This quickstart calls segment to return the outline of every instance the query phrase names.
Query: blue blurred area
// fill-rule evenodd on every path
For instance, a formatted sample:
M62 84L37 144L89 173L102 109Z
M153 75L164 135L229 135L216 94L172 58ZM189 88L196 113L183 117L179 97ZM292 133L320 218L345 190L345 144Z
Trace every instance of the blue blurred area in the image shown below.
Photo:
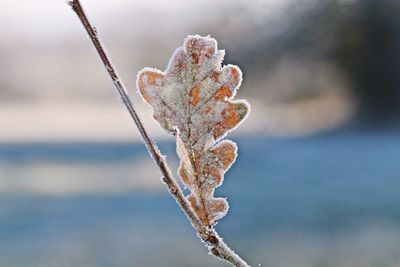
M229 243L255 265L268 266L397 266L400 262L399 254L400 246L400 182L398 160L400 156L398 131L339 131L295 139L263 138L248 136L235 139L239 146L239 158L227 175L223 187L217 190L216 195L227 197L231 206L230 211L217 227ZM0 198L0 266L19 266L227 266L208 256L182 213L169 195L164 191L149 192L76 194L61 196L2 194ZM7 165L17 164L22 168L32 161L51 162L82 163L123 162L129 164L142 157L148 157L142 143L83 144L36 144L0 145L0 163ZM159 143L162 151L174 158L174 143Z

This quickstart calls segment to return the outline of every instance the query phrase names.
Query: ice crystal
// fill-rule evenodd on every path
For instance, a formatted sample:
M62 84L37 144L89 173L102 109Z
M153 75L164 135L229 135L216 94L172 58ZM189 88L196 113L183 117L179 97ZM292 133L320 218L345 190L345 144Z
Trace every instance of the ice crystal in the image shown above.
M217 42L213 38L194 35L186 38L182 47L178 48L173 55L165 72L154 69L146 68L139 72L137 78L137 86L145 101L153 107L153 116L167 132L176 135L177 149L181 162L178 172L184 184L192 193L187 197L198 217L206 226L212 226L227 213L229 203L223 198L213 198L215 188L222 184L224 174L235 161L237 154L237 147L235 143L229 140L220 140L231 130L244 120L249 111L249 104L244 100L232 100L242 80L242 74L238 66L228 65L221 68L221 64L224 56L224 50L217 50Z

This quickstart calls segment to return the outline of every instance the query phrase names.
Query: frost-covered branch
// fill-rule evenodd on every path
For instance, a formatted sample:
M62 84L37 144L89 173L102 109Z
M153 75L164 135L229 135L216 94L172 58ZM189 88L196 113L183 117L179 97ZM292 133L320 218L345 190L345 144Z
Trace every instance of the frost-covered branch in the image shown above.
M207 226L200 220L185 197L183 193L166 162L165 158L149 136L142 122L131 101L125 86L120 78L109 57L106 53L103 45L98 36L97 30L91 25L81 5L79 0L69 0L67 2L78 17L83 25L102 61L116 89L120 96L123 103L130 114L144 141L146 146L161 172L163 176L163 180L169 191L182 209L201 239L205 242L211 254L230 263L235 266L241 267L245 267L249 266L240 256L233 252L219 236L213 227Z

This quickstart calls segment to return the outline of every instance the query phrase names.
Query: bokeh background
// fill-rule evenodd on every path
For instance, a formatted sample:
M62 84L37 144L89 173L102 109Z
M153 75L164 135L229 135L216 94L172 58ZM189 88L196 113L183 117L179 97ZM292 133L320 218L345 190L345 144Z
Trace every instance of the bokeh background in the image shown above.
M225 64L238 64L244 72L244 81L237 98L246 98L252 105L251 117L228 137L238 143L240 156L216 194L228 197L231 212L216 226L227 242L254 266L295 267L400 267L400 130L400 2L396 0L232 0L212 1L84 0L83 4L102 37L148 128L175 171L178 164L174 143L151 118L150 110L135 92L136 73L145 66L165 69L170 56L188 34L210 35L219 41L219 48L226 49ZM63 0L17 1L0 1L0 266L14 267L113 266L228 266L209 256L186 219L160 181L160 174L151 160L78 20Z

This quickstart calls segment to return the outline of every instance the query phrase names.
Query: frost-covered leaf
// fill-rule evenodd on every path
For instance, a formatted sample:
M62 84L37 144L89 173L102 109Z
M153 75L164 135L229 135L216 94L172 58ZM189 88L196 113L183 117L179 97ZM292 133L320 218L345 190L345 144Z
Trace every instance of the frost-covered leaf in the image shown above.
M217 50L217 43L214 38L197 36L187 36L182 47L178 48L173 55L165 72L153 69L146 68L138 73L137 86L142 96L153 108L153 116L167 132L177 135L177 151L181 161L179 173L183 183L190 189L191 193L188 198L194 210L202 222L208 226L212 226L225 215L228 209L228 203L224 198L213 198L215 188L222 183L224 174L235 160L237 153L237 145L229 140L218 141L230 130L236 127L247 115L249 111L249 104L243 100L232 100L242 80L242 74L238 66L228 65L221 68L221 64L224 56L224 50Z

